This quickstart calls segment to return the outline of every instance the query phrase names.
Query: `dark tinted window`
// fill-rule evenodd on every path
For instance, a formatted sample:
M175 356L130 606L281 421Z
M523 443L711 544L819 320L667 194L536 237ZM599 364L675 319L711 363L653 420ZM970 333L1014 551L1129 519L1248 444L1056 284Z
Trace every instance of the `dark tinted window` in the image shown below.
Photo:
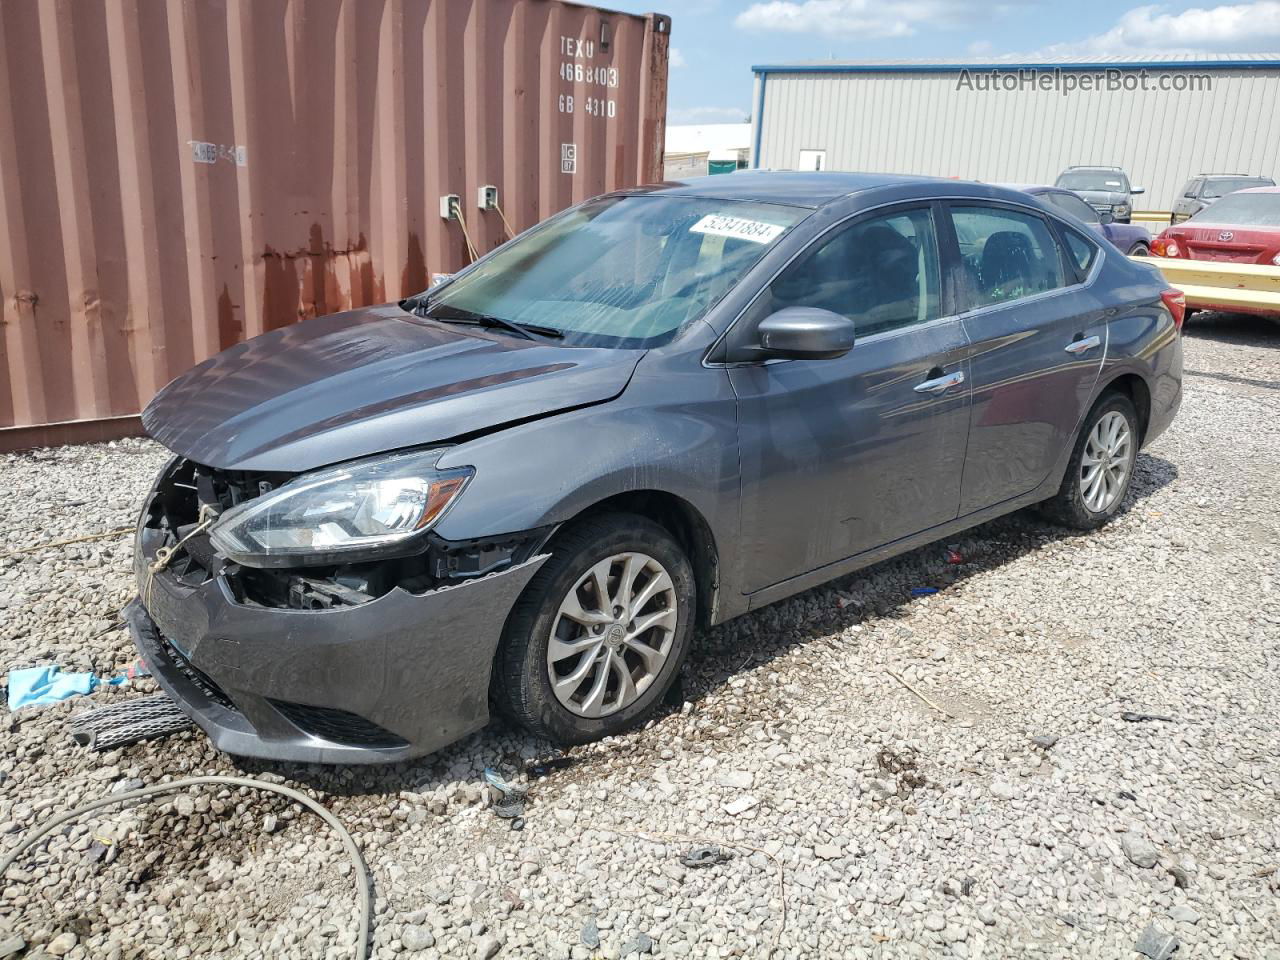
M1070 259L1078 268L1082 276L1088 272L1097 253L1097 246L1073 230L1067 229L1062 231L1066 238L1067 251Z
M1087 223L1100 223L1099 215L1090 205L1078 197L1071 194L1057 193L1042 194L1042 199L1046 199L1053 205Z
M963 262L977 306L1005 302L1053 290L1065 284L1058 248L1046 222L1040 217L1002 208L975 206L956 206L951 209Z
M853 319L859 338L935 318L939 315L939 263L933 219L928 209L913 209L879 216L854 224L817 243L770 285L752 311L756 321L788 306L817 306Z

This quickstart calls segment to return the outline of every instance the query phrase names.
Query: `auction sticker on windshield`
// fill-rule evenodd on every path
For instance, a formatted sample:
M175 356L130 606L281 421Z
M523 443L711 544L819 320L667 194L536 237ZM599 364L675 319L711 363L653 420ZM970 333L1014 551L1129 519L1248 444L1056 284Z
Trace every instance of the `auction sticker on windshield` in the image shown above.
M762 244L767 244L773 241L785 230L785 226L749 219L709 213L688 229L692 232L737 239Z

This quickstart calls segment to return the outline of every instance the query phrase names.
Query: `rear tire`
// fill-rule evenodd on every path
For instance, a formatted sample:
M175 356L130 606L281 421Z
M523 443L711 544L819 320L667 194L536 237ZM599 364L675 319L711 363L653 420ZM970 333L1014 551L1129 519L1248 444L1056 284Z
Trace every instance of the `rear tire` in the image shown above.
M643 720L668 691L687 655L695 614L695 580L690 562L676 540L656 522L634 514L610 513L577 521L560 532L551 543L552 556L532 578L508 618L494 666L492 690L498 711L535 734L563 744L578 744L616 734Z
M1041 511L1051 520L1073 529L1094 530L1108 523L1122 507L1132 480L1139 445L1139 426L1136 411L1130 399L1122 393L1111 391L1101 396L1084 420L1059 491L1055 496L1041 505Z

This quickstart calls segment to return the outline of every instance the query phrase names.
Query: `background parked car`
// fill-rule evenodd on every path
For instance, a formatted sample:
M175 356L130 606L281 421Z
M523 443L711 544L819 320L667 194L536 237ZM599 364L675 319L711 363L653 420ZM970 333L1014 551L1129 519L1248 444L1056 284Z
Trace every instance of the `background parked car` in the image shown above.
M1280 187L1272 186L1238 191L1230 194L1188 220L1164 229L1152 242L1152 252L1161 257L1280 266ZM1197 308L1249 313L1280 319L1274 308L1260 307L1252 308L1235 304L1220 305L1197 303Z
M1190 218L1220 198L1236 191L1258 187L1276 186L1275 181L1271 177L1234 174L1200 174L1185 185L1175 204L1170 221L1172 225Z
M1132 215L1132 196L1144 193L1146 188L1133 186L1124 170L1117 166L1071 166L1057 178L1054 185L1073 191L1081 196L1100 214L1110 214L1116 222L1129 223Z
M1148 230L1140 225L1115 222L1110 214L1100 214L1088 203L1077 194L1069 190L1043 185L1006 185L1036 197L1053 208L1068 213L1082 221L1097 233L1105 238L1121 251L1130 256L1147 256L1150 252L1151 236Z

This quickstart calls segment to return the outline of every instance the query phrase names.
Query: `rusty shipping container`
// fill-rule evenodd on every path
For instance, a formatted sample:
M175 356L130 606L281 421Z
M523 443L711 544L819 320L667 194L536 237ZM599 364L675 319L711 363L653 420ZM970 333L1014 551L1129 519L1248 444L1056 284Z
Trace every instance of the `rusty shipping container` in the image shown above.
M556 0L3 0L0 4L0 345L0 450L137 433L137 412L168 379L229 345L300 319L401 297L426 287L431 273L458 270L469 258L466 234L481 253L506 239L503 216L516 232L590 195L661 178L670 20L660 15L633 16ZM464 222L441 217L441 197L458 194ZM496 186L498 209L480 207L480 189Z

